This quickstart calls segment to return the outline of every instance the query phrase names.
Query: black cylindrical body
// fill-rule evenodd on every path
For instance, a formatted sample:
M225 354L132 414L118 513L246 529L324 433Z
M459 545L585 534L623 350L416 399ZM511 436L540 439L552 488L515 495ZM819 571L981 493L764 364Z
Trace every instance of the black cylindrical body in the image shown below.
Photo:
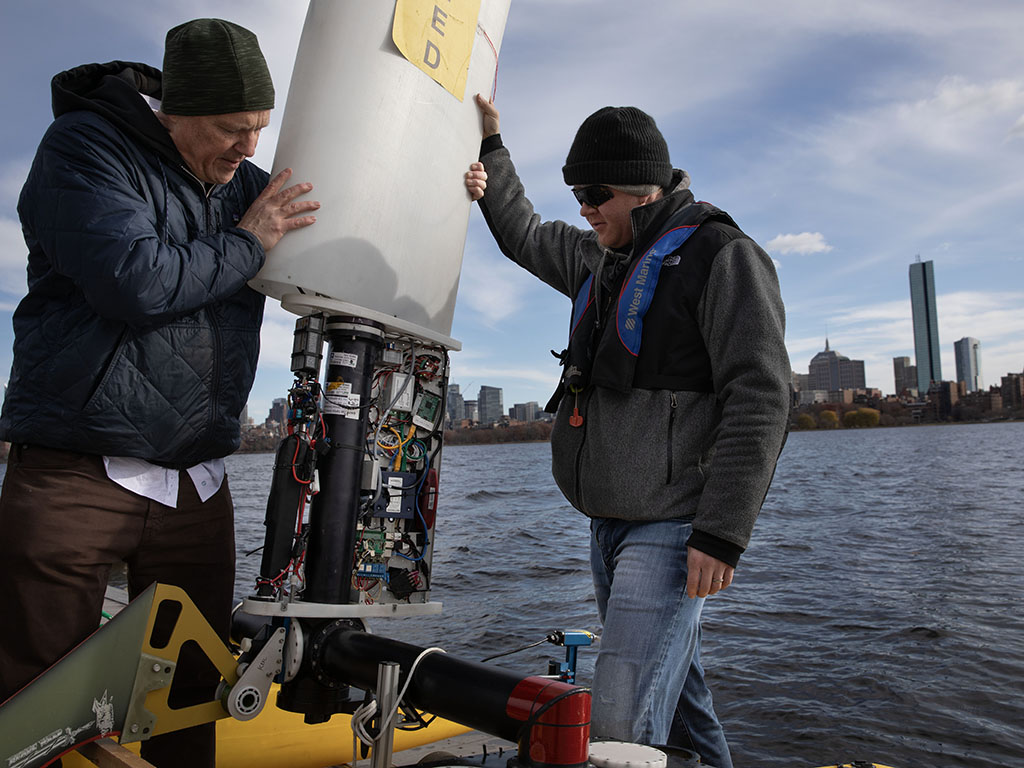
M518 764L535 768L581 768L587 764L589 737L590 697L589 690L551 679L521 674L440 653L433 653L420 660L404 698L407 703L458 723L518 743ZM323 637L319 666L328 676L370 691L376 685L378 665L396 661L402 668L401 684L404 688L413 664L423 649L409 644L354 629L341 628Z
M520 724L510 720L506 714L507 699L523 678L522 674L458 658L441 653L434 653L422 659L406 694L406 700L413 705L445 718L511 741L517 741ZM375 688L378 664L390 661L398 662L403 669L402 684L412 664L423 649L403 642L356 630L341 630L330 636L324 644L321 659L322 667L330 676L367 691Z
M277 452L265 520L266 532L257 591L258 595L266 597L273 593L272 583L284 570L290 561L296 532L298 510L304 503L307 487L304 469L310 462L311 452L307 436L303 433L296 433L286 437L281 443Z
M310 534L306 564L306 588L303 595L303 601L334 604L349 604L357 522L373 372L379 352L383 345L383 333L371 322L359 319L331 317L327 323L326 336L330 346L324 390L323 418L331 448L329 453L318 461L320 491L313 498L310 513Z

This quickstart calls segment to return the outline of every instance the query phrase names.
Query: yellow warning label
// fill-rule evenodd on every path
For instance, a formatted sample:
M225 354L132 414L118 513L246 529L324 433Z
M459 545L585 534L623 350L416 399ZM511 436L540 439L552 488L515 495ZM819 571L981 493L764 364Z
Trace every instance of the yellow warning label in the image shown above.
M394 42L404 57L428 75L458 99L463 100L481 0L397 0L392 34Z

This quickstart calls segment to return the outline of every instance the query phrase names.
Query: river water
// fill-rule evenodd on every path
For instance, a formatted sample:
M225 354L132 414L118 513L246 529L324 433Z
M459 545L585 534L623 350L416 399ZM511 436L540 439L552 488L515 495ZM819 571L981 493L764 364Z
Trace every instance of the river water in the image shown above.
M1024 766L1024 463L1024 423L794 433L790 437L752 540L730 589L708 600L705 611L703 659L738 768L776 768L871 760L900 768ZM472 660L540 640L553 628L600 630L590 584L587 521L567 505L550 478L548 443L449 447L443 451L432 598L445 603L442 617L374 621L373 631L420 645L438 645ZM236 506L239 598L249 593L260 557L244 553L261 545L272 454L229 456L229 473ZM546 645L496 661L525 672L544 673L547 659L560 657L561 648ZM580 682L588 683L595 651L581 652Z
M783 453L775 480L733 586L706 604L703 659L738 766L813 766L862 759L904 768L1024 766L1024 463L1024 423L792 433ZM567 505L549 475L549 444L446 447L442 463L432 598L445 604L441 618L377 621L376 632L421 645L438 645L475 660L532 642L556 627L600 630L590 584L586 520ZM259 561L242 553L260 545L271 455L238 455L228 461L238 513L239 595L247 593ZM500 661L519 670L542 672L561 649L547 644ZM581 681L586 682L593 665L594 651L582 652Z

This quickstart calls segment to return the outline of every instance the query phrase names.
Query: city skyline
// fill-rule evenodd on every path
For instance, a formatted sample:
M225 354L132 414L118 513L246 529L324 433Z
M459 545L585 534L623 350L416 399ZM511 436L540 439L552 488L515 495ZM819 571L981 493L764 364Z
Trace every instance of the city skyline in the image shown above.
M725 0L712 6L652 0L621 14L618 4L588 4L513 0L501 46L496 98L503 136L539 216L586 225L560 173L576 127L602 105L636 105L654 116L668 143L674 165L690 172L694 194L725 209L776 261L787 317L787 347L795 369L819 351L826 333L833 347L864 361L866 384L888 391L892 384L892 358L914 354L906 268L916 254L934 263L939 339L977 338L983 343L987 381L1024 368L1024 262L1014 226L1024 202L1024 54L1017 31L1024 27L1024 4L1003 0L968 5L950 0L827 4L804 0L782 0L769 6ZM16 211L18 193L40 138L51 120L49 80L58 71L84 63L117 59L160 65L165 30L191 17L216 15L246 25L260 37L277 87L278 102L253 161L271 168L306 3L269 0L155 0L144 5L118 0L8 4L0 36L6 71L22 73L0 86L11 117L0 126L0 375L10 367L11 314L25 290L25 248ZM463 346L452 356L451 380L502 386L507 403L547 402L561 371L549 351L565 348L571 303L501 255L477 209L472 207L452 334ZM257 380L250 398L250 413L262 413L292 385L289 363L295 317L268 300ZM681 67L608 65L597 78L582 76L579 64L603 50L612 62L641 61L655 50L684 52Z

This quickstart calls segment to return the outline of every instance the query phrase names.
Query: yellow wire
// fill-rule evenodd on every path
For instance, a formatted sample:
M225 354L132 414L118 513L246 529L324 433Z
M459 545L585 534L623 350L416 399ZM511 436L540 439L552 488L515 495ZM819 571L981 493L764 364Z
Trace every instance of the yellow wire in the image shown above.
M395 433L398 437L400 441L396 451L392 465L392 469L397 470L400 466L402 459L404 446L411 441L415 433L416 427L415 425L410 425L409 433L403 441L400 434L393 428L389 427L388 429Z

